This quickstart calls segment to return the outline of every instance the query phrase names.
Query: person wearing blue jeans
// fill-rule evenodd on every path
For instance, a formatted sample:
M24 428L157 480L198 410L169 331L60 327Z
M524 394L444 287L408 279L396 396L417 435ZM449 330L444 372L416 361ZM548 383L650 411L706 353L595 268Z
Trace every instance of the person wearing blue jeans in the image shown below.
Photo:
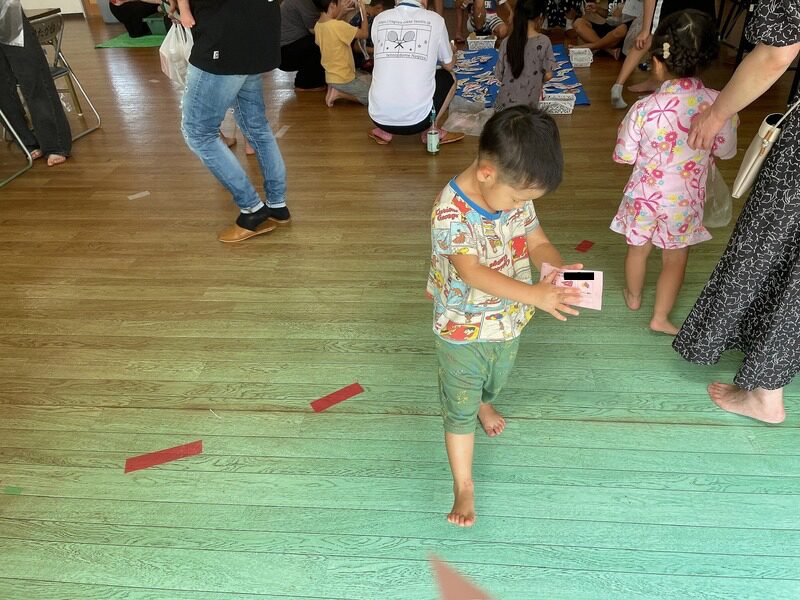
M248 0L229 0L221 4L216 0L191 0L190 5L195 21L193 30L194 38L183 101L182 130L186 143L223 186L231 193L240 213L235 223L222 231L217 238L223 242L238 242L274 230L278 224L288 224L291 219L286 203L286 176L284 163L279 147L266 118L261 74L276 69L280 62L280 14L278 1ZM262 199L241 165L219 135L220 126L229 108L233 108L237 124L255 151L263 177L266 203Z

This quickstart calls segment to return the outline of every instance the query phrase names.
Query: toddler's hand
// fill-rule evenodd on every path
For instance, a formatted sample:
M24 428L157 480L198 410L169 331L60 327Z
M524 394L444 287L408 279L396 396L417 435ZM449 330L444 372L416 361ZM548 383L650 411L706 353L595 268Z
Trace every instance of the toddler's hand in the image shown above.
M531 304L538 308L547 312L560 321L567 321L565 314L576 316L580 313L569 305L580 300L580 291L576 289L560 287L555 286L553 283L558 273L554 271L543 279L538 284L533 285L534 291ZM574 265L566 268L574 269Z

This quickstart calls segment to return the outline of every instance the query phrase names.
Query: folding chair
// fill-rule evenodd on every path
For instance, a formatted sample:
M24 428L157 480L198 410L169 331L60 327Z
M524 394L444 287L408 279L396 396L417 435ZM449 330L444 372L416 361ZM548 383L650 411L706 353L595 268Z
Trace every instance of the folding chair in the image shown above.
M23 151L26 157L26 165L19 170L4 179L0 179L0 187L2 187L20 175L32 168L33 164L33 159L31 154L22 141L18 134L13 128L4 113L0 110L0 126L3 130L3 142L8 137L12 138L8 141L15 141Z
M53 60L49 67L54 81L64 78L67 83L67 88L56 90L62 93L67 91L70 95L77 115L83 117L84 113L81 101L76 91L76 86L90 108L96 120L96 124L77 134L73 134L73 141L78 139L99 128L101 124L100 116L74 72L67 61L61 49L64 26L63 17L60 13L34 20L31 25L36 33L39 42L43 47L52 46L53 50Z

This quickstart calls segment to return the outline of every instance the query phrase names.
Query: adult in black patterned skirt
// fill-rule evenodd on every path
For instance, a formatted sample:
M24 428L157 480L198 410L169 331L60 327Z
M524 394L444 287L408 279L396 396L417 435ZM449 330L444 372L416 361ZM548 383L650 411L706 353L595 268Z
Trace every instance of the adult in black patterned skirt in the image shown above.
M672 345L686 360L700 364L715 364L724 350L736 348L746 356L734 379L734 385L713 383L707 388L711 399L724 410L770 423L781 423L785 417L783 389L800 370L800 110L796 110L783 125L783 134L770 153L737 222L728 246ZM757 46L744 60L712 106L693 121L688 142L690 146L709 148L725 121L767 91L787 69L800 52L800 4L795 0L759 0L746 35Z

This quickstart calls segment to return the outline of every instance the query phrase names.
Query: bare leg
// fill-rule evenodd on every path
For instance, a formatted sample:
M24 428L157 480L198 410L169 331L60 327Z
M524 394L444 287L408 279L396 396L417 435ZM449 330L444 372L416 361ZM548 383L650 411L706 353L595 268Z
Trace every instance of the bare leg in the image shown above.
M715 382L708 386L708 392L713 402L725 411L749 417L767 423L782 423L785 418L785 410L783 400L783 389L769 390L759 388L749 391L733 385Z
M643 82L633 85L629 86L628 90L635 93L643 93L652 92L658 89L659 85L658 80L652 77L650 77Z
M612 87L611 96L612 104L613 108L624 109L627 105L622 97L623 88L625 83L635 70L642 59L649 50L649 47L641 50L634 47L627 56L621 68L615 83Z
M455 41L462 44L465 40L467 35L465 25L466 23L464 11L459 1L457 0L455 8L456 14L456 32Z
M437 129L441 129L443 124L446 120L448 107L454 96L456 91L455 78L454 79L454 84L451 88L440 110L437 114L435 125Z
M506 422L500 413L498 413L491 403L481 403L478 413L478 418L484 430L489 437L494 437L501 434L505 428Z
M601 38L594 30L590 22L583 18L578 18L574 23L574 28L578 36L583 43L575 47L588 47L593 49L592 45L598 42Z
M447 518L450 523L463 527L470 527L475 523L474 485L472 478L472 465L474 445L474 433L462 435L445 432L445 437L447 453L454 482L454 502L453 507Z
M654 331L674 335L678 334L678 329L669 321L669 316L682 286L689 251L688 247L662 251L662 269L657 282L655 303L653 315L649 327Z
M434 0L434 6L435 12L442 16L444 16L444 0Z
M625 298L626 304L630 310L638 310L641 305L642 292L646 274L646 266L648 257L652 249L652 243L648 243L642 246L628 246L625 262L625 273L626 287L623 293Z

